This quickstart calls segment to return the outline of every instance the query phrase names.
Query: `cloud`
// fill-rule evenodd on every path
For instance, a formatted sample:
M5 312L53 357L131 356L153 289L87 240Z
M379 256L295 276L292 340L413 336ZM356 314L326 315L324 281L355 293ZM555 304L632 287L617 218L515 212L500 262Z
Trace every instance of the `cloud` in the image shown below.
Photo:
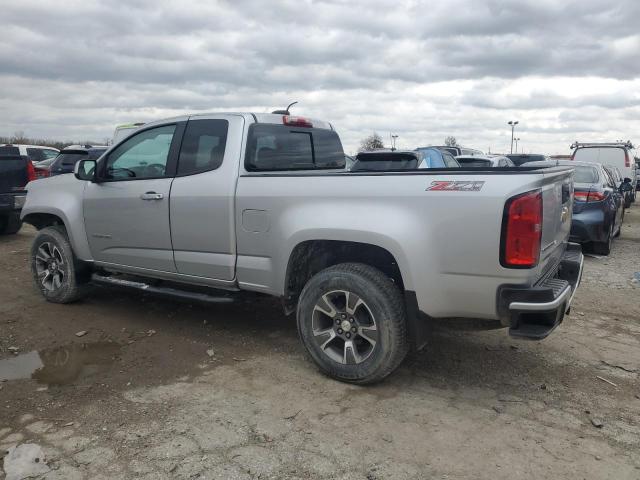
M640 39L634 19L640 17L640 2L526 0L522 1L422 0L285 0L270 2L255 0L185 0L181 2L138 0L123 2L67 0L52 3L24 0L3 6L3 34L0 40L0 101L3 107L0 135L22 130L31 135L80 139L109 137L116 123L151 120L182 113L222 110L268 111L299 99L298 112L329 120L339 129L347 149L353 152L362 137L375 130L400 134L399 144L408 147L443 141L444 135L454 135L468 145L504 150L508 143L507 119L520 119L520 135L534 148L555 153L577 136L591 138L598 134L625 139L638 127L640 63Z

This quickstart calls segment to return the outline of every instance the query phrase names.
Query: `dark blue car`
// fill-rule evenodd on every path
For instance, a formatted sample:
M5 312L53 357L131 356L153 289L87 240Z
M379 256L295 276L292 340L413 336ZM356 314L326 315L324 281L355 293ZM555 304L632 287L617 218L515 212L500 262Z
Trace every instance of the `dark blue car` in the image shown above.
M611 249L613 238L620 235L624 213L624 192L621 192L610 172L607 168L599 164L568 162L577 164L574 173L574 197L573 218L570 236L571 240L584 244L592 249L594 253L608 255Z
M92 159L97 159L109 148L105 146L78 145L74 145L62 149L51 165L50 170L50 176L69 173L73 173L74 167L79 160Z
M624 213L624 196L608 168L600 164L565 160L534 162L524 163L524 167L556 166L557 165L574 167L574 200L570 241L582 244L584 250L590 250L597 254L608 255L611 249L613 238L620 235Z

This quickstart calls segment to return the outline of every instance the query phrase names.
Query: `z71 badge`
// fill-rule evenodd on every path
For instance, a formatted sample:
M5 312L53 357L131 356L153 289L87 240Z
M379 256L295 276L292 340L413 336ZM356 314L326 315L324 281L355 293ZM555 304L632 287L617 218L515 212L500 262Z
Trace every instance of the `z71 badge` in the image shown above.
M433 181L430 186L426 188L426 191L480 191L485 183L484 181Z

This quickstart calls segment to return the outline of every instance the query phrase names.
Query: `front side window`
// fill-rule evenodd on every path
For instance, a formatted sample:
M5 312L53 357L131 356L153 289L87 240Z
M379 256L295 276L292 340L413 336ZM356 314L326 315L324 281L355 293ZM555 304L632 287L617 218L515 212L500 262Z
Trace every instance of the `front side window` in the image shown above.
M313 129L294 129L284 126L265 124L255 124L250 127L245 163L245 168L249 171L311 170L333 168L344 168L345 164L344 154L339 138L335 132L329 130Z
M109 154L105 169L105 178L113 180L124 180L154 178L161 178L167 175L167 165L171 143L176 126L171 124L143 131L133 136L117 147Z
M190 120L187 125L183 139L178 164L178 175L188 175L216 169L222 164L225 151L229 121L220 119L212 120L201 119L203 120Z

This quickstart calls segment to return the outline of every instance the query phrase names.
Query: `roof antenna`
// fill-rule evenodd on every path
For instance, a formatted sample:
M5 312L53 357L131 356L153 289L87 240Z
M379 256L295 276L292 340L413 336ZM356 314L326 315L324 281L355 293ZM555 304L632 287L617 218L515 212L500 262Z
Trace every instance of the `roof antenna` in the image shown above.
M299 102L295 101L290 104L289 104L285 110L276 110L271 113L273 114L290 115L290 111L289 111L292 106L298 103Z

